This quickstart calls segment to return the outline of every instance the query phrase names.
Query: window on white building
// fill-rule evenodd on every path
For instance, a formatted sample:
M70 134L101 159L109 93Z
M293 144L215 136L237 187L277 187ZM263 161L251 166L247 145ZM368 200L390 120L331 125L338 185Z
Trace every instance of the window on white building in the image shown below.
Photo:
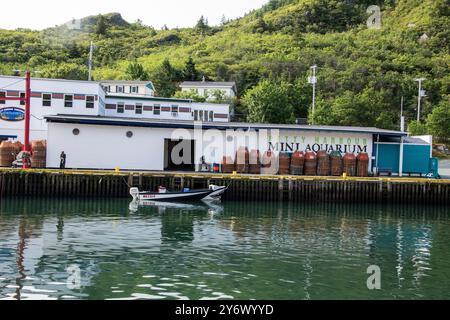
M86 108L92 109L93 108L94 108L95 101L95 97L93 96L86 96Z
M73 95L64 95L64 107L68 108L72 108L73 106Z
M20 98L23 98L21 99L25 98L25 93L23 92L21 93L20 94ZM20 105L25 105L25 101L23 100L21 100L20 103Z
M200 110L199 113L199 120L202 121L203 119L203 110Z
M135 114L142 114L143 112L143 108L142 104L136 104L135 109Z
M116 93L124 93L124 86L116 86Z
M198 110L194 110L194 114L193 112L194 117L194 121L198 121Z
M161 110L161 106L159 105L154 105L153 112L154 115L160 115Z
M42 96L42 106L47 107L51 107L52 101L52 95L47 93L48 94L44 93Z
M125 110L124 105L124 103L118 103L117 106L117 113L121 113L123 114L124 112L124 108Z
M130 92L133 93L138 93L139 89L138 91L138 86L131 86L130 88Z
M172 105L171 110L172 116L174 117L178 117L178 113L179 109L177 105Z
M4 91L0 91L0 104L5 104L6 102L5 100L1 100L1 98L5 98L6 97L6 93Z
M209 111L209 121L212 122L214 121L214 112L213 111Z

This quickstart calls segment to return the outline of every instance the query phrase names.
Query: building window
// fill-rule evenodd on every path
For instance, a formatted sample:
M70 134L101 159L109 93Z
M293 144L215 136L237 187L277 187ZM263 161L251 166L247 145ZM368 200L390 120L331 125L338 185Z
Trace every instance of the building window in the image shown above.
M212 122L214 121L214 112L213 111L209 111L209 121Z
M198 120L202 121L203 119L203 110L200 110L199 113L199 119Z
M171 110L172 116L174 117L178 117L178 113L179 109L177 105L172 105Z
M72 108L73 106L73 95L64 95L64 106L67 108Z
M138 91L138 86L131 86L130 89L131 94L132 93L136 93L137 95Z
M194 116L194 121L198 121L198 110L194 110L194 114L193 112Z
M5 98L6 97L6 93L4 91L0 91L0 104L5 104L6 102L5 100L1 100L1 98Z
M20 93L20 98L24 99L25 97L25 93ZM25 100L21 100L20 103L20 105L25 105Z
M42 106L47 107L51 107L52 99L52 95L50 94L45 94L45 92L42 96Z
M160 105L154 105L153 112L154 115L160 115L161 107Z
M116 86L116 93L124 93L124 86Z
M95 98L94 96L86 96L86 108L92 109L93 107L94 109Z
M124 108L125 110L124 105L124 103L118 103L117 106L117 113L121 113L123 114L124 112Z
M142 114L143 112L143 108L142 104L136 104L135 109L135 113L138 114Z

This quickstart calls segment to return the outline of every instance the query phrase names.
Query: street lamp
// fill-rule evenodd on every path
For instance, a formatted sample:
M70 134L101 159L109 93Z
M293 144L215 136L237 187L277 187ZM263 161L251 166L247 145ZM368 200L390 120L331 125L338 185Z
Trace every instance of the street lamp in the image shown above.
M418 96L418 100L417 115L417 119L418 123L420 120L421 102L421 97L425 97L426 95L424 90L422 90L422 82L426 80L426 78L416 78L415 81L419 83Z
M312 108L312 124L314 124L315 108L315 101L316 87L317 79L316 75L317 65L313 65L312 67L311 65L312 73L313 71L312 76L309 77L308 80L309 83L312 84L313 88Z

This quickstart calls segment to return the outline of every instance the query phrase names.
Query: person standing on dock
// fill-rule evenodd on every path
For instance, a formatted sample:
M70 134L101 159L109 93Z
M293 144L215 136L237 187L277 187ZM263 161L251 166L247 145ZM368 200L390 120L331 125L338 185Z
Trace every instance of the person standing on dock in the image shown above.
M65 169L66 163L66 155L64 151L62 151L60 157L60 169Z

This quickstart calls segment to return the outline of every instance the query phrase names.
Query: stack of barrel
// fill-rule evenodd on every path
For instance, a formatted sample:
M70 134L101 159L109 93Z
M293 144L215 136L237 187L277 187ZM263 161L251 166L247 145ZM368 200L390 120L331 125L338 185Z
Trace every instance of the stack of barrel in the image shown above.
M343 163L344 169L343 171L349 176L355 176L356 174L356 156L352 153L346 153L343 158Z
M342 154L338 151L334 151L330 153L331 171L331 175L334 176L341 176L343 172L343 163Z
M0 145L0 166L3 167L10 167L15 159L14 155L15 151L14 145L12 142L8 141L2 141Z
M249 173L252 174L260 174L261 172L261 167L260 154L259 150L251 150L249 157Z
M327 151L322 150L317 153L317 175L322 176L329 176L331 171L330 164L330 157L327 152Z
M291 158L290 170L290 174L293 175L302 175L305 161L305 156L303 152L297 151L295 152L294 152Z
M223 174L224 173L231 173L235 170L235 166L234 162L231 157L227 156L223 156L222 162L221 166Z
M279 174L282 175L288 175L289 173L291 159L289 154L284 152L281 152L279 156Z
M235 160L236 171L239 173L248 173L249 169L249 152L247 148L248 147L241 147L237 150Z
M314 176L317 174L317 156L315 152L314 151L310 151L305 153L305 162L304 171L305 175Z
M360 177L367 177L368 175L369 161L369 157L367 153L359 153L357 157L357 176Z
M32 147L31 166L33 168L45 168L46 166L46 141L44 140L36 140L31 143Z
M261 163L261 173L264 174L270 174L274 175L278 173L278 163L275 154L271 151L266 151L263 156Z

